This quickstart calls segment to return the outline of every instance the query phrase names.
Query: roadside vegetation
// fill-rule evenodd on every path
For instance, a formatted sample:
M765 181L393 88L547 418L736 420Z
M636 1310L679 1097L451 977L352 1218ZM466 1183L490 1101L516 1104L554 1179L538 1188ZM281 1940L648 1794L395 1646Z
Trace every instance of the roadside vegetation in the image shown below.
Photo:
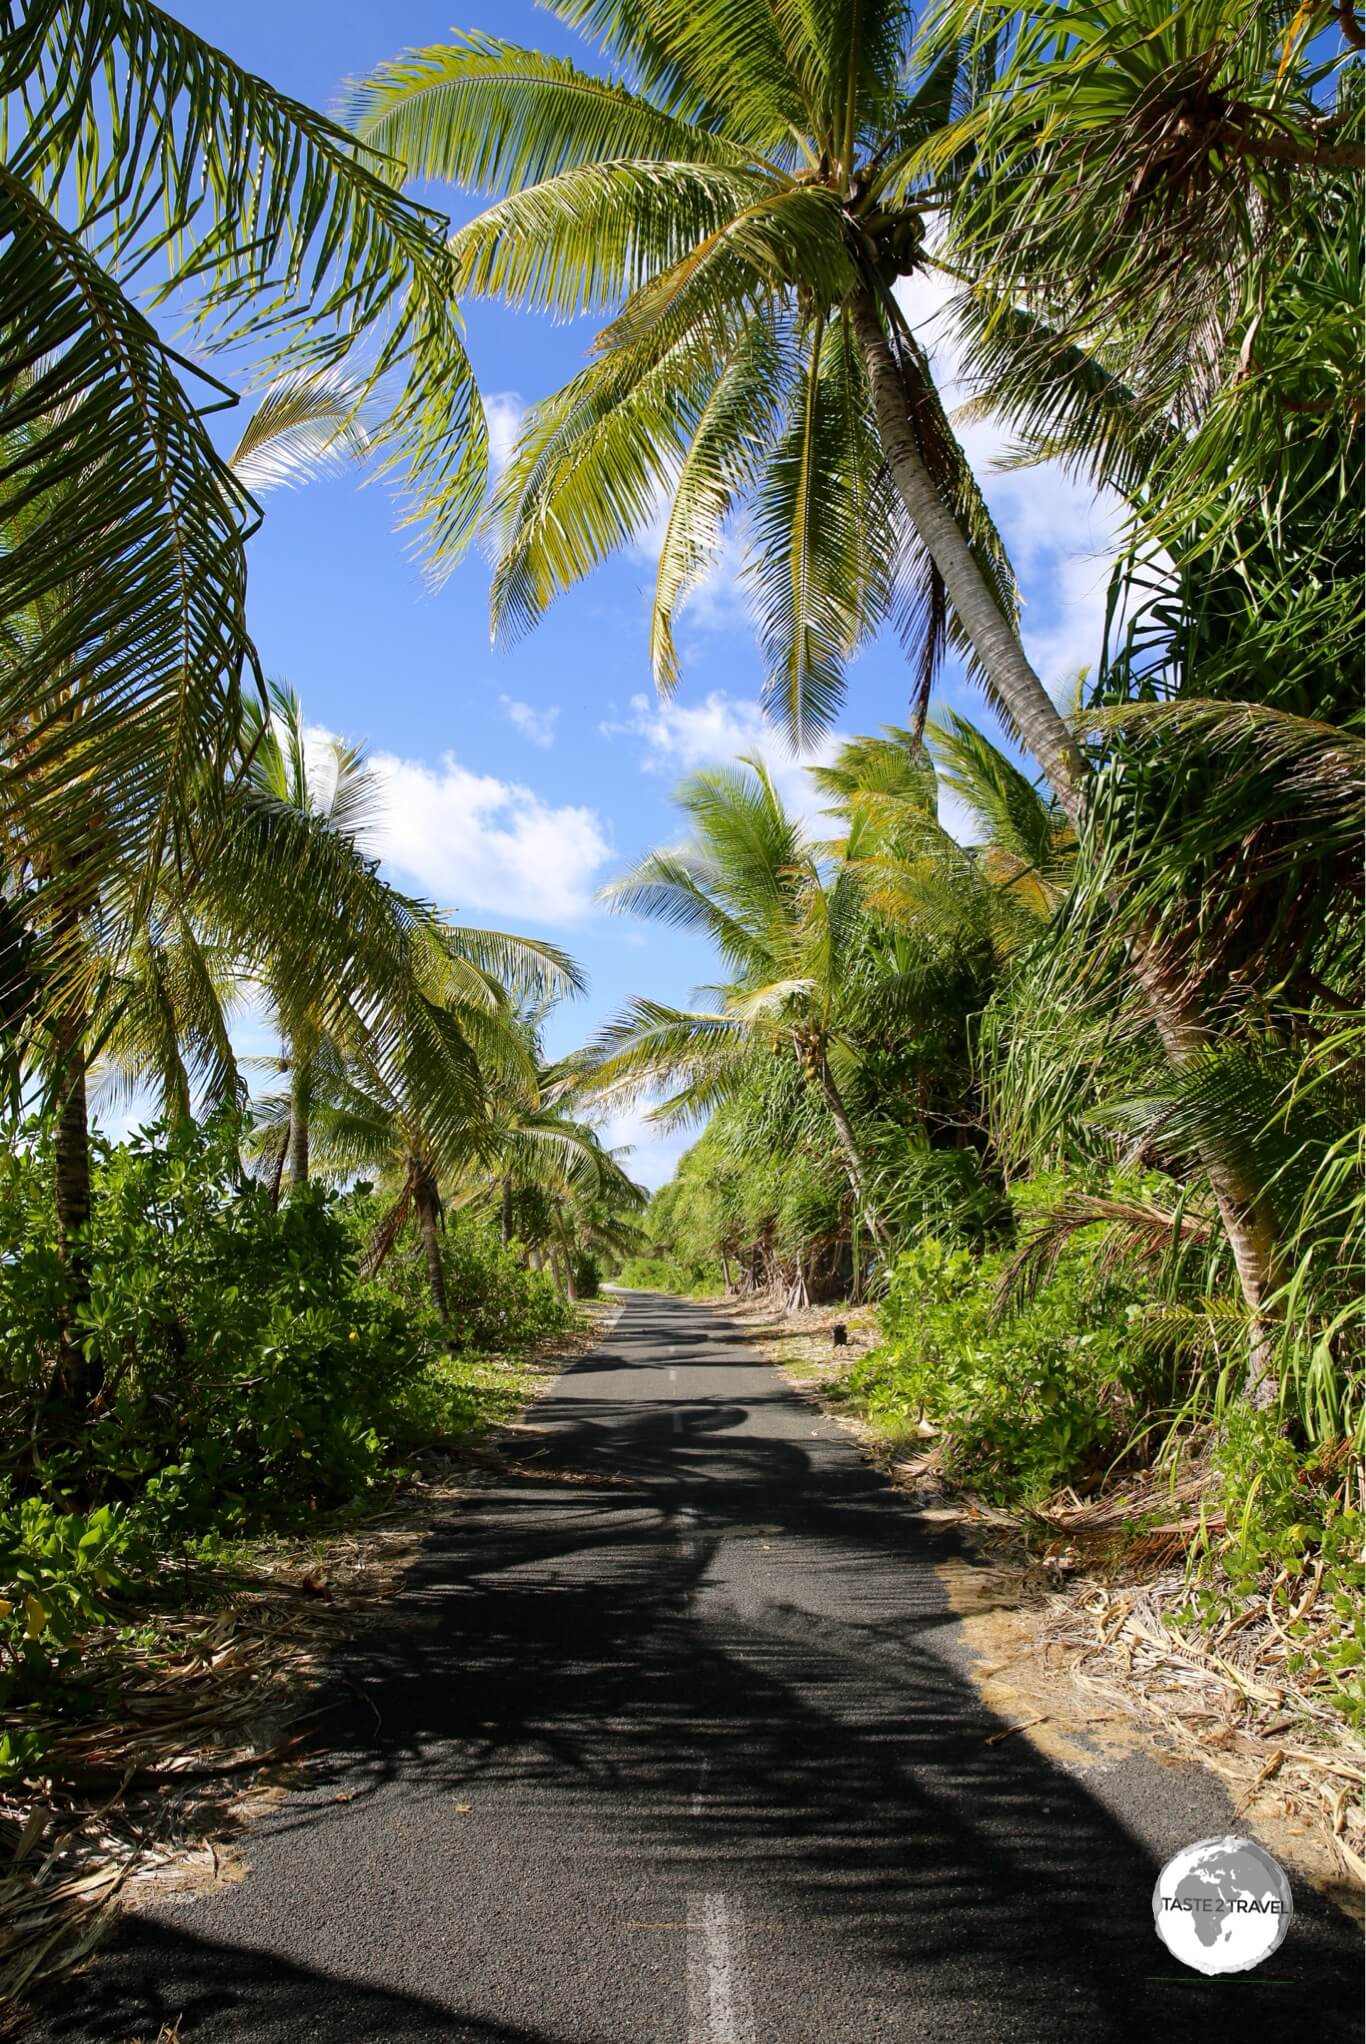
M904 634L911 712L905 727L845 743L811 778L826 808L814 827L788 813L760 764L699 775L680 792L688 842L652 854L612 890L617 907L712 937L720 978L688 1011L640 998L585 1054L586 1081L610 1099L665 1095L661 1118L707 1129L649 1214L635 1281L765 1292L792 1310L814 1297L881 1295L885 1339L846 1390L880 1428L936 1441L945 1474L1021 1505L1146 1474L1145 1497L1198 1472L1196 1505L1179 1520L1193 1597L1214 1625L1263 1602L1292 1678L1360 1720L1361 1180L1361 306L1362 32L1353 9L1246 4L1006 6L947 0L909 31L897 8L778 20L767 9L558 9L596 34L611 80L479 36L407 55L355 89L357 130L416 169L491 198L452 242L468 293L607 321L588 367L531 413L493 496L494 628L513 635L667 506L650 633L656 683L677 682L676 613L737 527L774 718L810 747L845 708L847 663L886 624ZM1029 662L1011 566L938 392L915 312L923 282L944 296L969 416L1004 422L1020 464L1056 459L1114 493L1125 518L1104 639L1060 706ZM941 658L956 651L1014 745L1007 751L961 714L924 721ZM966 846L939 825L942 790L972 816Z
M738 0L553 5L596 39L597 69L472 34L381 66L330 120L284 97L145 1L0 0L7 222L0 250L0 1073L9 1128L0 1187L0 1774L39 1809L55 1711L91 1705L90 1667L121 1638L155 1657L165 1600L248 1541L357 1509L431 1444L458 1442L515 1410L527 1351L569 1331L604 1269L662 1288L876 1305L882 1338L850 1366L840 1394L874 1426L995 1507L1132 1497L1135 1543L1161 1518L1184 1622L1213 1634L1263 1612L1288 1688L1359 1723L1362 1392L1362 28L1351 5L1242 0L834 6L817 15ZM610 892L614 907L712 938L719 980L684 1011L643 996L573 1059L546 1061L544 1020L582 976L553 944L461 924L389 882L371 850L380 792L361 750L315 734L248 627L247 548L269 489L341 460L383 475L436 579L480 528L492 548L494 628L517 634L609 553L663 520L649 654L661 690L679 680L678 613L738 531L774 721L821 761L799 818L758 762L696 775L680 792L686 842L647 855ZM917 289L933 290L977 417L1005 424L1019 464L1055 460L1113 494L1123 515L1106 633L1063 704L1030 663L1014 572L932 371ZM478 297L605 324L582 372L532 409L494 486L458 308ZM650 1208L595 1131L602 1113L642 1096L701 1138ZM834 744L855 654L890 629L908 655L905 723ZM948 658L981 694L1000 730L930 704ZM411 177L485 202L457 231L402 194ZM230 366L258 391L235 440L210 430ZM234 1030L249 1007L280 1048L249 1065ZM97 1096L145 1124L116 1144L98 1135ZM972 824L961 843L939 821L946 790ZM163 337L172 308L201 366Z

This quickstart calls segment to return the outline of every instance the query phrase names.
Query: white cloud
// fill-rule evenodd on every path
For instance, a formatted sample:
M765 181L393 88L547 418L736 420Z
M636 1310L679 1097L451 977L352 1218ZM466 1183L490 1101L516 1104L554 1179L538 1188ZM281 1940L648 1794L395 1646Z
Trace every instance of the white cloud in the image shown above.
M490 468L495 475L506 465L515 444L528 408L520 393L513 391L495 392L484 398L484 411L488 431Z
M590 909L596 879L612 853L598 812L580 805L551 805L527 786L472 772L448 752L438 766L381 752L371 762L386 796L384 818L373 839L378 853L440 905L461 911L490 911L539 926L581 917Z
M560 715L559 705L538 709L530 704L500 693L499 704L508 720L519 733L541 749L549 749L554 743L556 723Z
M699 1140L701 1129L695 1126L679 1130L665 1130L647 1119L655 1101L647 1100L631 1108L622 1110L603 1121L597 1131L607 1148L630 1152L621 1160L629 1176L653 1192L671 1178L682 1155Z
M798 759L775 736L755 699L735 698L717 689L695 704L653 698L641 693L631 697L627 716L601 722L599 732L607 739L630 735L644 741L641 771L682 775L704 765L732 763L741 756L762 758L790 812L800 817L817 837L833 834L834 824L827 814L828 799L805 771L810 766L829 762L840 748L841 734L831 734ZM961 844L980 841L980 824L961 799L940 783L939 814L944 828Z
M713 690L698 703L657 699L642 693L632 696L626 717L599 725L603 737L633 736L643 741L642 771L681 775L704 765L730 764L743 755L762 759L786 804L794 813L812 820L820 815L826 801L809 779L805 767L827 761L839 746L839 737L831 735L799 757L793 755L773 731L756 699L731 697L724 690Z

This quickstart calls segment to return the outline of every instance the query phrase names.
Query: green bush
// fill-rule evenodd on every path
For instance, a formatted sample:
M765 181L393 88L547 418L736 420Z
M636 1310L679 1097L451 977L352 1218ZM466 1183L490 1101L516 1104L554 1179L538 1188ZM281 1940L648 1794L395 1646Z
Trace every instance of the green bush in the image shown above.
M1098 1473L1125 1443L1144 1364L1126 1323L1127 1295L1112 1283L1097 1290L1082 1249L1065 1251L1054 1274L1030 1301L1003 1311L997 1291L1006 1256L979 1258L930 1238L898 1257L881 1315L886 1341L853 1367L846 1394L876 1425L895 1435L914 1436L922 1419L937 1429L945 1474L1002 1503L1040 1497L1065 1482Z
M441 1237L441 1249L451 1326L443 1334L431 1303L426 1259L414 1243L401 1244L384 1265L374 1286L425 1328L431 1343L458 1353L506 1354L571 1330L577 1322L573 1304L560 1296L549 1273L527 1268L518 1245L503 1246L495 1222L483 1216L449 1212ZM382 1211L382 1202L372 1193L353 1197L349 1217L359 1240L369 1235Z
M1225 1516L1225 1531L1202 1555L1193 1585L1192 1616L1211 1626L1254 1599L1272 1613L1292 1643L1288 1664L1290 1674L1309 1678L1321 1695L1360 1729L1366 1718L1361 1675L1366 1652L1365 1571L1362 1560L1366 1523L1360 1510L1346 1501L1343 1465L1338 1458L1295 1446L1278 1414L1237 1404L1224 1413L1212 1452ZM1321 1576L1319 1594L1308 1599L1306 1582Z
M384 1420L400 1390L421 1370L428 1352L422 1330L398 1300L357 1278L352 1235L330 1193L312 1188L275 1209L265 1188L242 1175L234 1123L226 1117L207 1124L145 1129L119 1146L97 1145L88 1251L89 1301L76 1306L56 1254L50 1202L51 1160L41 1132L0 1160L0 1381L14 1410L52 1373L59 1312L69 1311L100 1386L92 1417L75 1438L54 1433L41 1456L42 1487L58 1504L134 1499L168 1539L211 1528L232 1531L352 1498L375 1480L385 1456Z
M444 1354L433 1357L417 1376L404 1386L389 1418L397 1448L407 1451L431 1444L455 1441L513 1421L529 1398L534 1380L518 1359Z
M576 1250L573 1256L573 1273L575 1290L578 1298L585 1301L595 1299L601 1294L601 1272L597 1259L590 1251Z
M63 1512L38 1495L16 1498L8 1482L0 1487L0 1660L10 1663L38 1658L66 1647L85 1628L108 1621L107 1594L124 1586L146 1557L146 1541L125 1506L104 1504L89 1511Z
M0 1717L9 1720L0 1738L0 1782L34 1773L42 1764L46 1744L38 1732L22 1723L23 1706L54 1697L57 1678L78 1666L80 1636L112 1620L109 1597L128 1590L150 1562L151 1546L144 1529L125 1505L105 1504L88 1511L63 1511L36 1494L17 1498L9 1481L0 1480Z
M625 1259L617 1275L615 1282L628 1289L660 1291L672 1295L685 1295L692 1287L690 1274L664 1258L645 1256L633 1256Z

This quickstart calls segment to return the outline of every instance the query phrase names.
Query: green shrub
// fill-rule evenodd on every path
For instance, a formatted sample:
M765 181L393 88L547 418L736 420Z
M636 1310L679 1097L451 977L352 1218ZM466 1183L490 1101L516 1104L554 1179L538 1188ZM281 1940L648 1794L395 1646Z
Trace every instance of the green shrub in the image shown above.
M855 1365L847 1381L847 1395L876 1425L893 1434L912 1436L923 1419L937 1429L945 1474L1002 1503L1042 1496L1064 1483L1099 1472L1124 1445L1144 1365L1126 1320L1127 1295L1113 1283L1097 1290L1082 1249L1065 1251L1053 1276L1030 1301L1004 1311L997 1296L1005 1255L980 1259L930 1238L898 1257L881 1315L886 1342Z
M413 1320L423 1325L431 1342L459 1353L506 1354L571 1330L576 1324L574 1305L559 1295L550 1273L527 1268L518 1245L503 1246L492 1219L451 1211L441 1235L441 1249L451 1326L443 1334L431 1304L425 1258L413 1241L402 1242L383 1266L374 1290L398 1303ZM349 1217L359 1240L369 1235L383 1207L375 1194L354 1197Z
M422 1329L398 1301L356 1276L353 1239L332 1195L315 1187L275 1208L265 1188L241 1174L234 1123L223 1117L209 1124L146 1129L119 1146L96 1145L87 1302L75 1307L56 1257L49 1195L50 1159L42 1135L0 1162L4 1254L0 1261L0 1374L12 1405L31 1395L52 1371L59 1310L70 1310L101 1387L91 1420L75 1438L49 1440L42 1464L43 1486L58 1503L136 1499L142 1514L155 1516L167 1541L210 1528L237 1531L265 1518L288 1518L356 1496L375 1480L385 1456L383 1421L401 1387L421 1369L428 1352Z
M1362 1560L1366 1523L1360 1510L1347 1502L1341 1459L1296 1447L1277 1414L1238 1404L1224 1412L1212 1453L1225 1517L1225 1532L1201 1554L1193 1582L1191 1614L1207 1626L1224 1620L1230 1608L1244 1608L1253 1598L1271 1612L1292 1643L1288 1666L1290 1674L1306 1678L1359 1729L1366 1720L1361 1676L1366 1649L1365 1571ZM1318 1593L1310 1599L1306 1592L1315 1575L1322 1578Z
M43 1658L68 1646L81 1631L108 1621L108 1593L124 1587L146 1558L147 1542L125 1506L103 1505L88 1511L63 1512L39 1496L14 1497L10 1484L0 1485L0 1666Z
M25 1706L55 1698L59 1677L77 1670L76 1708L79 1704L80 1636L113 1620L108 1599L129 1589L151 1560L151 1545L144 1530L126 1506L105 1504L88 1511L63 1511L41 1496L16 1497L10 1484L0 1479L0 1719L8 1720L0 1739L0 1782L31 1775L41 1767L46 1749L43 1735L23 1722ZM60 1697L65 1710L74 1702L69 1689Z
M632 1256L624 1260L615 1282L628 1289L660 1291L672 1295L684 1295L692 1288L691 1275L663 1258L644 1256Z
M404 1386L389 1417L396 1444L402 1450L416 1449L434 1442L454 1441L515 1420L530 1394L533 1379L518 1359L443 1354L433 1357L416 1377Z
M579 1250L573 1254L573 1273L575 1290L578 1298L585 1301L595 1299L601 1294L601 1271L596 1258L591 1252Z

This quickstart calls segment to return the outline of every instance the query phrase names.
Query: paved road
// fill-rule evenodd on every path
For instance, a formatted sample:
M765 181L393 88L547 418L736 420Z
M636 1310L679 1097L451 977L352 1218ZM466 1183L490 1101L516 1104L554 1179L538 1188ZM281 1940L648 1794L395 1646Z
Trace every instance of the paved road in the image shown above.
M1020 1737L989 1744L995 1722L961 1672L963 1648L932 1566L936 1548L838 1430L816 1416L708 1309L636 1294L604 1347L569 1371L533 1415L546 1428L523 1467L438 1526L382 1634L355 1651L315 1777L248 1837L253 1873L243 1885L133 1919L39 2034L46 2038L152 2043L163 2021L197 2044L396 2044L992 2044L1151 2039L1323 2040L1359 2035L1354 1932L1332 1910L1305 1895L1281 1953L1255 1974L1208 1982L1167 1958L1153 1935L1149 1898L1159 1857L1229 1826L1227 1807L1208 1777L1134 1762L1081 1779L1057 1769Z

